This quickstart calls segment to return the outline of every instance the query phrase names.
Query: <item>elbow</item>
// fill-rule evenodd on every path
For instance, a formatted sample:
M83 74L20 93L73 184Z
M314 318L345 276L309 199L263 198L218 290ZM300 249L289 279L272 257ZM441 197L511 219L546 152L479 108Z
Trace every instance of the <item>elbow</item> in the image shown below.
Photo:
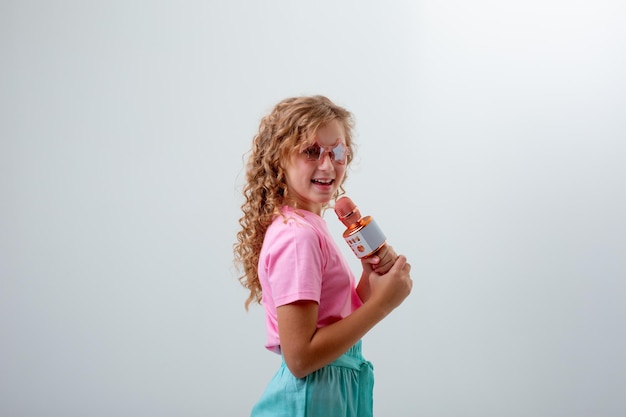
M304 371L300 371L294 372L292 371L293 376L298 379L302 379L309 375L310 373Z
M301 360L295 359L287 359L285 356L285 363L287 367L294 377L299 379L304 378L309 375L312 371L310 367Z

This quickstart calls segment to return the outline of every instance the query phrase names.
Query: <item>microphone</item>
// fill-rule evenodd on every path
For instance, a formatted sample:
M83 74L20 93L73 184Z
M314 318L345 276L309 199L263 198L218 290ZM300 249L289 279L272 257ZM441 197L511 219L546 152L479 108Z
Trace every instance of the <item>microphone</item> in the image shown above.
M356 205L349 197L343 196L336 201L334 210L339 219L347 228L343 233L343 237L354 253L360 259L369 257L379 253L386 243L386 237L379 226L371 216L361 217L360 211ZM391 263L386 270L381 272L386 273L394 263Z

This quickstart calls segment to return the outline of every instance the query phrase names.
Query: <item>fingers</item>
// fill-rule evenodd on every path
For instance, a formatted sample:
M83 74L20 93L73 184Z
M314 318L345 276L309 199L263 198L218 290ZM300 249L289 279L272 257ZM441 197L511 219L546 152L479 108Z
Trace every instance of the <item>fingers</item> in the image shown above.
M389 272L396 272L410 283L410 287L412 287L412 281L410 277L411 266L407 259L404 255L400 255L395 263Z
M373 266L378 264L380 262L380 258L377 256L371 256L373 257L363 258L362 257L362 261Z
M396 260L389 272L393 270L395 271L399 271L403 269L406 265L408 265L406 256L402 255L399 255ZM410 269L410 264L409 267Z

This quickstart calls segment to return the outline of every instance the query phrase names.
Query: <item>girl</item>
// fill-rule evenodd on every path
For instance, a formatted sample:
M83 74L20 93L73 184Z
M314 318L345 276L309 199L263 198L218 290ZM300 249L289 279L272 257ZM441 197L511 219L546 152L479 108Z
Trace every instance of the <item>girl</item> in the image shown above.
M397 256L388 244L386 252L362 261L363 272L357 286L355 279L322 218L323 211L343 192L346 170L352 158L352 115L323 96L289 98L282 101L262 120L247 161L246 183L243 190L245 199L235 250L235 258L245 273L239 280L250 292L245 308L252 302L262 303L266 312L267 349L283 356L281 367L252 411L252 417L372 416L373 366L361 356L361 338L405 299L411 290L410 266L404 256ZM388 261L394 265L383 276L375 271Z

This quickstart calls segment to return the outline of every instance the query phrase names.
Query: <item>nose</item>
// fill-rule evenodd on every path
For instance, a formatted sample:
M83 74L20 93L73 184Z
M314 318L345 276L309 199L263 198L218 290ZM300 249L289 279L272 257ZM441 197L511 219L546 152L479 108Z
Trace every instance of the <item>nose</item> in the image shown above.
M325 151L321 157L319 164L320 169L327 170L334 169L334 166L331 157L331 153Z

